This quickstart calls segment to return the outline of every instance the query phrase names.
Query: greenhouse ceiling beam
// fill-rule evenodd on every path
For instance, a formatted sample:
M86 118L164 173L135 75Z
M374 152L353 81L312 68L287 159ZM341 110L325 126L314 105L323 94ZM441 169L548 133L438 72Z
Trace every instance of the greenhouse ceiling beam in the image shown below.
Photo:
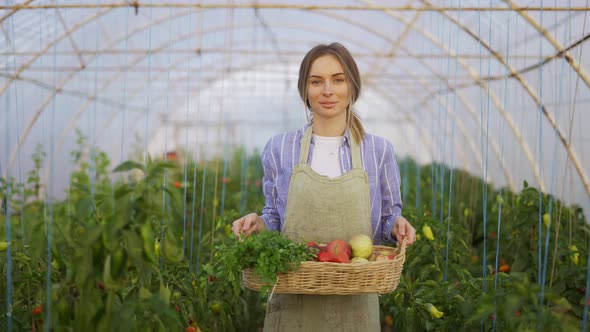
M500 62L518 80L525 90L531 97L538 107L542 108L542 113L558 135L581 179L587 194L590 198L590 186L588 178L579 161L576 154L571 147L564 135L559 128L551 115L541 101L539 97L527 80L514 69L499 52L496 51L489 45L467 27L459 22L447 13L441 13L467 33L490 52L490 54ZM568 56L569 53L565 53L566 58L572 67L590 88L588 77L571 56ZM558 52L562 52L564 50L547 31L536 25L535 28L537 29L541 28L543 35L552 42ZM530 24L537 23L528 14L520 12L519 14L525 18ZM539 172L537 163L537 167L533 170L536 176ZM505 0L510 6L514 6L510 0ZM541 182L541 190L545 191L543 182ZM428 3L428 0L422 0L423 2ZM530 151L525 151L525 153L530 154ZM518 140L522 139L517 136Z
M588 177L571 146L571 143L559 129L555 121L541 102L540 98L533 91L527 84L523 83L523 85L529 93L543 113L548 121L558 134L559 138L567 152L582 181L583 185L588 196L590 199L590 184ZM590 78L580 65L580 64L576 62L569 52L564 51L564 49L556 39L530 15L523 12L519 12L519 15L525 19L530 24L553 46L558 53L562 53L570 66L585 83L588 88L590 88ZM516 7L512 0L503 0L512 8ZM526 82L524 78L522 82Z
M24 143L37 120L46 107L56 94L60 92L63 87L74 77L76 73L80 72L86 68L84 67L80 67L56 84L55 90L51 91L35 112L35 114L28 123L12 151L8 169L11 169L17 156L17 152ZM45 53L52 47L68 36L68 31L61 35L51 42L48 45L45 49L20 67L15 76L7 82L7 83L0 91L0 96L5 92L10 84L40 56ZM110 10L97 13L74 26L69 32L69 34L81 28L86 24L107 14ZM165 17L158 20L156 20L132 31L132 33L140 32L146 29L150 26L167 20L174 17ZM122 37L109 42L105 47L109 48L124 40L127 37ZM86 62L90 63L98 56L94 56Z
M531 6L510 8L497 6L493 7L464 6L460 7L439 6L435 7L429 6L383 6L373 5L369 6L331 5L280 4L276 3L227 4L221 3L208 4L185 2L164 2L160 1L153 3L140 3L140 1L133 1L131 2L116 2L95 4L93 3L74 3L54 4L32 5L28 4L12 5L4 5L0 6L0 10L32 10L61 8L65 9L126 8L130 7L135 9L144 8L166 9L173 8L189 8L205 10L210 9L292 9L310 11L326 10L337 11L383 11L412 12L472 11L481 12L495 11L504 12L510 11L529 12L548 11L546 12L569 11L588 11L589 9L581 6L571 7L560 6L548 7Z
M158 24L167 20L175 18L182 16L188 15L188 12L183 14L178 14L173 17L164 17L156 21L151 22L151 26L152 25ZM149 24L142 27L137 28L128 35L132 35L138 32L149 28ZM121 38L113 41L105 48L109 48L117 43L123 40L125 38ZM13 157L11 158L10 167L11 167L16 157L17 146L13 151ZM72 74L59 84L59 86L63 86L68 81L72 78ZM28 135L29 130L27 130L26 135L16 144L22 144ZM27 127L28 128L32 127L33 124L36 119L35 117ZM226 27L224 25L216 30L222 30ZM55 92L48 97L48 100L50 100ZM41 111L45 106L47 105L43 105ZM88 62L92 62L91 58ZM142 55L146 57L146 54ZM301 28L298 26L299 30Z
M57 16L63 28L66 33L67 37L70 42L71 46L75 53L82 68L86 65L82 56L79 50L79 48L77 44L72 37L71 32L68 28L64 18L59 9L57 9Z
M392 47L386 54L390 60L389 64L395 63L394 61L403 45L411 32L415 30L415 26L422 14L422 12L417 12L405 26L402 32L392 42ZM374 64L368 67L373 68L367 73L365 77L371 77L386 72L385 67L386 62L375 59ZM477 150L472 141L468 139L467 132L462 124L456 121L456 119L453 112L452 115L452 120L456 122L462 135L468 143L474 155L477 151ZM468 168L468 163L465 157L465 153L463 149L459 148L459 157L467 170ZM383 95L390 95L380 88L381 84L374 83L376 84L371 84L375 90L379 91ZM423 80L417 80L423 89L430 90L429 86ZM415 79L414 75L405 68L400 66L398 67L406 73L406 74ZM438 103L448 111L449 109L447 104L443 105L442 101L438 97L437 99ZM411 95L414 94L404 85L401 86ZM433 109L427 108L431 113L433 120L435 116ZM396 102L398 106L398 109L404 109L404 107ZM481 168L481 160L475 158L476 164L479 160ZM415 123L415 127L422 129L422 126L417 126ZM434 153L433 154L433 160L435 160ZM370 82L375 82L371 80L367 80ZM443 135L447 135L446 131Z
M0 25L5 20L14 14L22 8L13 8L10 10L4 15L0 17ZM35 0L27 0L20 5L22 6L26 6Z
M406 112L401 111L404 118L419 131L422 137L423 141L431 155L434 157L434 151L432 143L428 138L421 126L417 126L413 118ZM381 91L381 93L385 99L389 99L389 100L397 105L400 110L404 110L405 108L401 106L398 102L393 100L388 94ZM232 72L251 70L252 66L251 63L236 69L232 67ZM219 80L218 76L214 76L201 82L206 86L211 83ZM133 126L130 130L133 130L135 126L139 123L139 116L132 122ZM98 131L103 134L110 125L104 126L102 130ZM153 99L156 100L164 97L166 95L163 93ZM173 83L170 89L174 89L177 84ZM342 35L341 38L345 39L349 38L349 36ZM226 71L225 66L221 66L221 71ZM151 141L147 141L148 146L151 145ZM371 48L366 45L362 46L369 49ZM385 119L387 120L391 120L391 116ZM195 90L199 90L200 86L195 88ZM176 109L176 106L173 106L172 109ZM358 41L353 41L353 43L358 43ZM461 161L465 161L464 156Z
M432 97L436 98L437 102L441 107L445 107L447 112L455 123L457 127L465 138L465 142L469 145L474 155L480 155L481 151L478 150L468 134L468 132L463 123L453 111L446 105L447 103L442 101L441 93L434 93L435 91L429 88L429 86L426 82L422 82L423 89L429 93ZM501 156L500 149L494 140L491 141L492 150L502 170L508 186L510 190L515 191L516 187L513 179L506 165L506 161ZM485 136L489 135L487 129L481 125L480 119L476 116L475 109L464 95L464 94L459 91L454 91L449 87L447 92L454 92L459 99L460 103L464 105L469 113L475 121L476 125L482 129ZM477 169L483 169L483 163L481 158L474 158L479 168ZM413 75L412 73L403 68L402 69L409 75ZM434 69L428 64L424 64L428 69ZM438 79L445 80L442 76ZM432 112L431 112L433 117L436 115ZM493 182L493 178L488 180ZM427 106L426 109L430 109Z
M559 54L563 54L563 56L567 61L572 68L586 84L589 89L590 87L590 77L571 55L570 53L565 50L552 34L538 23L532 16L525 12L521 11L517 11L519 15L535 28L555 49ZM502 0L509 5L511 9L519 8L510 0ZM588 189L588 193L590 196L590 188L586 187ZM586 11L590 11L590 8L586 8Z
M164 51L160 53L164 55L173 54L179 54L220 53L230 52L235 54L256 55L264 54L271 55L278 54L282 56L291 56L301 58L305 53L300 50L282 50L278 51L270 50L238 49L233 48L226 50L222 48L197 48L193 49L179 48ZM111 49L89 50L79 50L79 52L69 51L59 51L51 52L52 56L88 55L119 55L142 54L149 52L149 49L133 49L125 50ZM444 54L420 53L409 53L399 54L394 55L397 58L412 58L435 59L444 59L448 56ZM367 53L355 52L355 58L390 58L391 56L383 52L377 51L373 53ZM32 56L38 54L38 52L32 52L22 51L20 52L0 52L0 56L10 57L15 56ZM509 59L518 59L539 60L539 55L514 54L510 54ZM466 59L479 59L482 57L478 54L459 54L460 57ZM554 55L546 56L543 61L549 61L561 56L557 53ZM590 38L589 34L584 38Z
M558 58L564 58L571 57L568 51L578 46L583 44L586 40L590 39L590 33L584 36L568 46L561 51L556 52L554 55L544 57L544 59L537 63L518 70L516 72L521 75L533 70L537 69L551 61ZM488 79L492 80L500 80L506 78L504 74L503 76L493 76ZM507 76L510 78L515 77L515 75L511 74ZM513 58L509 56L510 60ZM538 59L539 57L535 57Z
M443 81L449 91L453 91L458 96L460 101L465 107L479 128L484 132L486 136L489 134L477 116L473 107L465 96L460 91L456 91L451 87L449 79L437 73L435 69L427 62L421 59L415 59L421 64L442 81ZM440 48L447 56L451 56L451 50L447 49L438 38L434 37L423 29L415 26L412 22L398 15L397 13L389 11L385 13L394 19L401 22L407 26L411 26L414 30L429 40ZM497 160L503 171L504 176L508 185L512 189L515 187L504 160L501 156L496 143L492 140L492 148ZM473 147L472 143L467 136L466 131L458 119L453 115L455 122L467 141L471 143L472 152L476 153L477 150ZM482 160L476 158L481 170L483 168L483 164ZM461 62L462 66L469 72L470 68L468 65ZM425 85L425 89L430 92L432 91ZM372 3L372 0L368 0L364 3ZM377 31L372 31L374 34L379 35ZM484 152L479 151L481 155ZM406 51L405 48L401 47Z
M32 63L36 60L42 55L46 54L51 48L66 38L72 33L80 29L86 24L107 14L111 10L107 10L95 14L89 17L72 27L72 29L63 33L52 41L43 49L36 53L34 56L19 67L13 77L6 82L5 85L0 88L0 97L4 94L12 82L18 78L23 71L30 67ZM80 68L81 71L84 68Z
M119 108L125 106L125 105L133 111L141 111L145 109L145 107L141 106L125 104L119 101L111 100L113 99L98 96L94 94L90 94L81 90L69 89L63 89L56 90L54 86L39 80L32 78L25 77L21 75L16 80L29 83L38 87L54 93L76 97L84 98L88 98L92 100L105 105ZM13 75L9 74L0 73L0 77L4 77L12 79L15 77Z
M387 40L390 42L391 42L391 38L390 40L388 36L385 36L376 32L376 31L371 29L371 32L379 35L386 40ZM360 27L364 29L368 29L367 27L361 26L357 24L359 23L349 22L350 23L355 24ZM143 30L149 27L150 26L144 26L146 27L135 29L138 30ZM171 18L166 17L158 21L159 24L159 21L164 21ZM335 17L338 19L342 20L342 18ZM156 22L152 22L152 24L157 24ZM411 121L413 122L415 126L415 122ZM134 34L135 32L131 33ZM445 83L448 84L448 82ZM508 179L507 180L508 182Z
M545 191L545 185L543 180L540 176L539 167L533 157L529 147L522 137L514 122L510 116L505 110L497 95L494 92L490 90L488 85L474 69L460 58L451 50L444 45L436 38L426 31L421 31L422 34L434 43L438 44L441 49L451 57L455 58L458 63L473 77L476 82L487 95L510 128L520 145L530 165L534 175L542 191ZM443 12L442 14L452 22L466 32L482 45L490 52L497 54L499 54L489 46L470 30L453 17L448 14ZM428 101L428 97L416 106L420 107ZM430 5L430 2L426 0L420 0L425 4ZM483 131L483 122L480 127ZM473 118L477 118L475 114Z
M388 42L392 43L395 41L392 37L374 29L374 28L362 25L355 21L345 17L330 13L319 13L319 15L323 15L329 17L342 21L348 24L356 26L373 34L383 39ZM434 44L440 47L446 54L450 54L448 50L444 47L440 41L421 28L414 26L414 30L428 39ZM422 59L415 59L423 65L436 76L441 78L445 85L451 89L449 80L436 72L430 65ZM393 12L387 12L388 15L407 26L408 26L412 23L404 17L400 16ZM464 103L468 111L474 110L466 101L466 98L460 98L460 102ZM502 165L504 174L508 174L505 164L500 161L499 154L497 154L499 164ZM400 45L400 49L407 53L411 53L402 45ZM484 130L474 113L472 116L476 119L476 123L479 124L481 129ZM506 182L510 184L511 180L510 176L506 177ZM470 137L465 137L467 141ZM463 63L464 67L468 66Z

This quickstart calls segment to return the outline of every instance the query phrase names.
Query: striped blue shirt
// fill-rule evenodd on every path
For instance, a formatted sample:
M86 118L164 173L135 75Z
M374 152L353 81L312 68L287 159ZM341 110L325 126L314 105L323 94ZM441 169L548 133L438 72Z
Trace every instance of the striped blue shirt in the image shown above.
M400 188L400 174L392 144L384 138L369 134L366 134L361 144L361 158L362 164L368 175L371 207L371 216L374 244L379 244L383 241L396 242L391 233L396 218L401 215L402 207ZM277 135L271 138L263 149L261 157L264 170L263 183L263 191L265 198L265 206L262 211L262 217L268 229L278 231L282 230L291 175L295 165L299 164L300 144L306 127L301 129ZM343 174L351 170L352 165L350 139L350 131L346 129L343 143L339 149L339 164ZM314 141L312 137L307 164L311 165Z

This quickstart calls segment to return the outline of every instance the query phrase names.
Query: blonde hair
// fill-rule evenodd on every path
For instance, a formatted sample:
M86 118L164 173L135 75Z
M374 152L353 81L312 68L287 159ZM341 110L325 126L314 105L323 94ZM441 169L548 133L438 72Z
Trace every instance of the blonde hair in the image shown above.
M321 44L314 47L306 54L301 63L299 72L298 87L300 96L309 111L312 112L311 106L308 101L307 94L307 84L312 64L316 59L325 55L332 55L340 64L344 70L347 78L351 83L349 86L349 102L347 108L347 125L350 129L352 135L356 142L360 143L363 139L365 135L365 131L358 115L354 110L352 106L359 97L361 89L361 83L360 74L356 63L350 52L342 45L338 43L332 43L328 45ZM313 120L307 113L309 122L312 124Z

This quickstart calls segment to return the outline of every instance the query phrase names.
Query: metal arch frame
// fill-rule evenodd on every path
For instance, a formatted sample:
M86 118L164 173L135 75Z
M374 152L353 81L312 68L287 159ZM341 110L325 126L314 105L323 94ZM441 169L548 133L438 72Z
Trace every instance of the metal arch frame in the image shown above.
M432 147L432 142L426 138L428 136L423 134L425 143L427 143L430 148L430 150L429 148L431 154L434 155L434 151ZM406 116L406 117L415 127L420 128L420 127L415 125L415 121L405 112L402 113ZM136 124L139 122L137 121L132 121L132 123ZM404 109L404 108L400 106L400 109ZM369 47L365 46L365 47L370 49ZM317 31L317 28L316 30L313 31ZM130 128L133 129L133 128L134 127ZM348 36L343 36L346 37ZM210 80L213 81L215 80ZM100 131L103 132L105 131Z
M549 123L559 136L562 143L574 165L582 181L588 196L590 196L590 186L587 175L581 166L575 153L567 142L563 134L555 122L552 116L548 113L546 108L541 102L539 97L524 77L506 61L505 57L500 54L468 28L463 25L445 12L440 13L447 18L486 48L492 56L501 63L504 67L510 71L511 75L517 79L521 85L537 105L542 108L543 112ZM568 61L572 67L590 88L590 84L586 75L570 56L566 55ZM529 15L520 11L519 14L525 18L532 25L538 30L540 28ZM563 49L552 37L550 41L555 47L558 52L563 52ZM535 162L536 167L532 170L539 180L538 164ZM529 151L525 151L528 159L532 161L532 156ZM541 191L545 191L545 186L543 182L540 182ZM538 31L547 37L550 36L546 31ZM427 5L431 3L427 0L420 0ZM510 0L504 0L511 6L513 6ZM480 84L483 89L484 82L480 80ZM521 138L519 134L517 138L520 142ZM510 120L509 125L512 126L512 120Z
M202 9L292 9L312 11L319 10L353 10L376 11L394 10L399 11L480 11L482 9L478 6L464 7L459 8L451 7L432 7L428 6L424 7L408 6L367 6L335 5L316 5L294 4L263 4L259 3L249 4L196 4L183 2L139 4L138 0L133 2L98 4L79 3L58 5L54 4L36 5L14 5L12 6L0 5L0 9L12 9L17 8L28 9L81 8L85 9L96 8L121 8L132 7L137 8L141 7L148 8L187 8L192 7ZM582 7L548 7L542 9L548 11L584 11L588 9ZM541 7L530 6L516 8L520 11L540 11ZM485 9L488 11L500 11L504 12L512 9L499 6Z
M590 184L587 176L570 144L565 137L557 125L555 121L541 102L539 97L534 93L532 89L524 78L510 66L506 65L510 70L512 74L516 77L538 106L541 107L543 113L550 124L558 134L559 138L567 152L583 183L587 194L590 199ZM553 46L558 53L564 53L564 48L547 30L542 27L527 13L523 11L518 11L518 14L530 24ZM571 67L585 83L588 88L590 88L590 77L568 52L565 52L564 56ZM515 8L513 1L509 0L504 0L511 8ZM496 52L491 53L496 57Z
M64 83L69 81L78 71L83 70L83 67L79 70L71 73L58 84L52 94L50 94L44 102L42 102L41 106L35 113L32 119L30 120L14 148L10 158L9 164L7 169L11 169L16 158L17 153L27 137L34 124L44 110L48 103L52 100L52 96L59 92ZM48 44L46 48L41 52L34 56L21 66L13 77L10 77L8 81L4 87L0 88L0 95L1 97L13 81L18 80L19 75L43 54L44 54L52 47L67 37L70 33L79 29L84 25L92 21L97 17L105 15L109 10L93 15L75 26L72 30L66 32Z
M18 11L22 9L21 7L16 7L18 8L13 8L10 12L0 18L0 23L1 23L8 18L13 15ZM24 3L20 5L23 6L27 6L32 2L35 0L28 0Z
M417 126L415 121L411 118L407 112L403 112L405 118L416 127L423 138L423 142L428 144L428 149L434 160L434 151L430 140L424 138L430 137L424 132L420 126ZM385 92L375 87L375 90L379 92L383 97L396 105L401 111L405 108L398 103L395 99L393 99ZM459 157L466 166L468 164L465 157L465 153L461 149L457 149L459 152ZM430 90L426 84L420 81L421 84L425 89ZM512 183L510 177L507 177L507 182L509 185ZM463 137L467 137L466 131L462 130ZM471 143L471 147L474 152L476 152L476 148ZM448 109L448 105L444 105L439 99L439 103ZM163 93L162 95L156 97L154 100L156 100L163 97ZM106 132L106 125L105 128L99 132ZM132 123L136 124L140 121L132 121ZM365 45L365 48L371 49L372 48ZM375 84L368 83L370 85L375 86ZM477 162L482 162L480 161L476 159ZM358 44L360 42L354 42ZM460 128L463 128L460 124ZM207 80L210 81L215 81L213 80ZM150 144L148 141L148 145Z
M461 92L450 87L449 78L438 74L430 64L422 59L414 59L424 66L436 77L444 81L449 91L451 90L459 97L460 101L467 109L474 119L476 123L485 133L487 136L487 129L485 129L475 114L475 112L472 106ZM515 191L514 181L510 175L504 161L501 157L497 145L493 139L492 141L492 149L503 171L507 184L512 191ZM410 22L406 23L406 28L402 33L395 44L395 49L404 48L401 44L402 40L400 39L405 39L406 33L411 30L416 30L415 26L417 19L421 16L422 12L418 12ZM467 131L461 122L456 120L456 115L452 112L448 112L451 116L472 150L475 154L477 149L471 139L467 139ZM429 89L429 85L424 82L425 81L408 71L404 67L400 67L404 72L414 78L425 89L429 92L431 96L434 96L433 91ZM483 167L482 159L474 158L480 169L484 168ZM374 2L370 0L361 0L363 3L374 4ZM443 105L440 100L440 97L437 97L439 105ZM449 110L448 105L445 105L446 110ZM392 15L389 11L384 13ZM393 51L388 53L393 55ZM405 51L408 52L407 48Z
M85 105L78 112L75 117L76 120L89 104L96 96L89 96L89 97ZM158 24L165 21L169 19L173 19L184 15L178 15L171 17L163 17L162 19L152 22L152 24ZM130 36L145 29L149 28L149 24L144 25L146 26L139 27L129 33ZM60 82L59 86L65 85L73 76L73 75L79 71L75 71L68 77L64 81ZM101 88L101 91L119 76L123 71L122 71L114 75L114 77L107 81L107 85L103 88ZM109 47L123 40L123 38L111 41L111 43L106 47ZM130 61L133 63L137 63L141 61L147 54L141 54L137 61ZM51 100L52 96L60 90L56 88L56 91L54 91L48 96L47 100ZM222 31L225 26L221 27L212 29L212 31ZM25 135L25 132L20 142L24 142L24 140L28 134L28 130ZM41 113L46 105L46 103L37 111ZM163 46L159 47L158 50L168 46L167 44L172 44L169 42ZM88 62L94 61L92 60L99 55L94 55ZM173 43L183 39L181 38L176 38ZM63 141L64 134L63 133L59 141ZM71 121L69 127L70 129L74 122ZM32 127L31 122L26 128ZM247 27L251 25L245 25L241 27ZM12 158L10 166L13 162ZM32 121L36 120L35 117ZM413 120L412 123L416 123ZM152 53L157 53L157 51ZM253 24L254 26L257 24ZM190 32L188 35L190 36Z
M590 77L568 52L564 53L564 49L554 37L543 27L539 25L537 21L524 11L514 9L517 8L514 4L512 0L502 0L507 3L512 10L515 11L532 26L554 47L558 54L562 54L568 62L572 68L590 89ZM585 10L590 11L588 8Z
M443 52L449 56L454 58L474 80L490 98L493 102L498 111L502 116L511 129L526 155L535 176L542 190L544 190L544 183L538 173L538 167L531 154L527 143L522 138L519 132L516 128L510 116L505 111L498 98L494 92L487 88L487 84L480 75L475 72L472 67L465 63L454 51L449 49L430 33L416 26L415 30L434 44L438 46ZM408 24L406 19L397 15L394 13L389 12L388 14L406 24ZM419 103L416 108L423 106L429 98L427 96L424 102ZM445 80L446 85L451 88L447 80ZM480 124L480 129L484 127ZM475 114L471 113L476 118ZM469 111L471 108L467 107Z
M11 169L15 160L18 149L23 144L33 126L47 105L52 99L55 94L61 91L61 88L66 84L79 72L85 69L85 67L83 67L73 71L58 83L53 91L49 93L45 101L41 103L40 107L36 111L34 116L29 122L21 135L17 144L14 148L9 162L8 169ZM21 73L50 48L64 39L72 32L78 30L84 25L101 16L106 14L111 10L109 10L94 15L78 24L71 30L66 32L54 40L41 52L32 58L26 63L21 66L15 76L10 78L6 85L0 89L0 96L4 93L9 85L18 78ZM110 47L125 39L123 38L112 40L106 47ZM151 25L166 21L165 18L151 22ZM89 63L95 59L98 55L94 54L87 63ZM133 33L144 30L145 28L133 30ZM88 96L92 98L96 98L96 96Z
M49 47L45 49L47 49L51 47L52 44L54 44L53 45L59 41L57 38L56 40L52 41L54 42L48 46ZM481 77L479 78L479 82L480 84L479 85L483 88L484 86L481 81ZM452 52L449 52L447 49L447 53L450 54L452 54ZM75 30L70 30L70 34L73 31ZM19 73L23 71L19 69ZM460 57L455 56L456 57L457 57L458 60L459 58ZM463 63L462 65L465 67L465 66ZM404 23L408 24L405 22L404 22ZM10 83L11 82L7 83L10 84ZM423 32L422 34L424 34Z
M428 69L434 76L444 81L443 82L450 91L454 91L458 96L461 102L466 108L476 123L487 135L487 131L483 126L475 113L473 106L468 101L466 97L460 92L452 88L448 79L449 78L438 74L430 64L423 59L414 59ZM453 52L447 48L435 38L427 32L420 28L412 26L413 30L419 33L434 44L440 47L442 51L451 56L457 59L458 63L460 63L475 81L482 81L481 77L477 74L475 78L471 73L472 73L471 67L461 61L456 54L453 56ZM509 174L507 167L500 157L500 153L496 143L492 139L492 147L497 159L503 170L504 175L508 184L513 183ZM340 20L344 21L349 24L355 25L367 30L375 35L380 37L387 41L391 41L388 36L386 36L368 27L362 26L355 22L347 19L348 18L336 17ZM408 22L405 18L400 17L394 13L386 12L395 19L401 22L407 26L411 26L412 22ZM410 52L402 45L399 45L399 48L408 53ZM529 161L534 168L534 163L530 159ZM324 15L334 17L335 15ZM522 147L523 142L520 140L521 146ZM537 176L538 181L542 180ZM480 165L480 167L482 162L478 161ZM499 107L503 110L503 107ZM432 92L430 95L433 96ZM420 106L424 104L423 102Z
M36 60L42 55L46 54L49 49L57 44L67 37L73 32L77 31L85 25L91 22L101 16L105 15L113 9L109 9L92 15L84 20L75 25L71 30L67 31L55 39L50 42L44 49L39 52L25 63L19 67L14 77L10 78L6 84L0 89L0 95L1 97L13 81L18 78L21 73L25 70Z
M337 15L332 15L335 19L353 24L357 26L362 29L366 30L382 38L387 41L392 42L388 37L381 34L374 30L364 26L360 25L357 23L353 22L341 17L335 16ZM159 20L153 22L150 24L158 24L167 20L182 16L181 14L171 17L164 17ZM144 27L137 28L129 34L131 35L137 32L149 27L149 24ZM432 38L430 38L435 44L440 45L437 41ZM418 31L424 35L424 32L421 30L416 30ZM407 25L407 21L401 20L401 21ZM118 41L113 41L111 45L116 43ZM449 85L448 81L446 81L445 84ZM331 16L327 14L323 14L326 16ZM69 80L73 75L67 78ZM420 62L425 63L422 59ZM64 85L61 82L60 85ZM412 123L416 123L413 120ZM401 47L406 51L405 48ZM121 40L123 39L119 39L119 41ZM79 71L75 71L75 73ZM50 99L52 98L47 98Z

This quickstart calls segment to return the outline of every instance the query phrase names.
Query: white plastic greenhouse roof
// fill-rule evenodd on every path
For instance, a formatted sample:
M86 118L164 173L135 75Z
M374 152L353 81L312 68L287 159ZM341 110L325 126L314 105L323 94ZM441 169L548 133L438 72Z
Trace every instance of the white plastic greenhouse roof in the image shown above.
M351 1L163 1L7 0L0 4L0 164L3 176L23 176L34 165L30 157L39 142L56 161L55 177L65 179L73 167L68 153L75 148L77 127L99 148L107 152L115 165L146 146L151 154L160 155L165 151L186 149L204 158L220 155L231 146L244 145L249 149L259 148L275 133L303 126L307 120L296 87L298 66L306 51L318 43L341 42L354 54L363 78L363 93L356 106L368 131L392 140L399 159L409 156L424 164L437 160L487 178L495 185L521 190L523 180L590 210L590 132L585 128L590 122L590 29L588 0L532 1L427 0ZM45 168L45 181L51 172Z

